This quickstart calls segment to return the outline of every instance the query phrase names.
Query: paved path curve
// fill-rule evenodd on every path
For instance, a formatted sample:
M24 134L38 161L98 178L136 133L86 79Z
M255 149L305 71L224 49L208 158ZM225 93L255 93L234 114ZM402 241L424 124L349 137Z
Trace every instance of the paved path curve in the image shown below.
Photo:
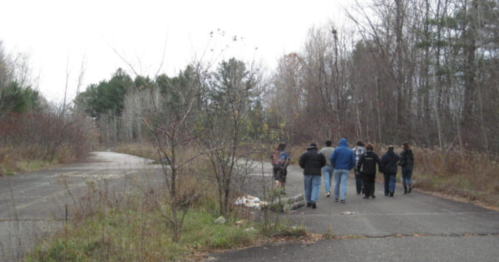
M382 185L376 184L376 199L363 200L361 196L355 194L354 181L353 177L349 177L346 204L335 202L333 197L326 198L323 180L317 209L302 208L281 217L296 225L304 225L309 232L323 234L329 231L336 236L350 236L346 240L323 240L311 245L303 245L292 243L251 248L239 251L212 255L215 261L383 261L499 261L499 212L488 210L469 203L457 202L414 191L408 195L403 195L398 184L394 198L384 197ZM288 172L288 196L303 193L303 180L302 171L299 167L291 166ZM344 211L355 212L351 215L342 215Z
M76 202L89 190L88 181L99 183L105 180L108 188L122 191L127 189L130 179L137 178L136 174L140 174L139 178L147 183L153 184L162 177L156 172L161 166L148 164L152 161L134 156L110 152L93 152L90 160L86 163L64 165L57 168L12 176L0 177L0 261L13 261L22 256L23 251L31 249L35 239L48 232L52 232L61 226L66 218L66 204L74 206L73 198Z

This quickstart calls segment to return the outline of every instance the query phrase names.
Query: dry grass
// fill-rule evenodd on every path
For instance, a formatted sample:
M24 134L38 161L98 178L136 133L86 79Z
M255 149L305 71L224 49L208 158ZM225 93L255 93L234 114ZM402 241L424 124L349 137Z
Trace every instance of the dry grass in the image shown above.
M179 177L179 199L187 199L195 193L199 196L192 200L189 206L180 206L181 211L188 208L179 243L173 243L168 220L164 216L170 202L168 192L165 185L142 184L139 180L130 181L127 192L113 191L106 180L92 181L87 182L87 193L77 198L73 193L72 220L56 235L41 242L24 261L200 261L208 251L249 246L260 242L259 231L245 229L257 227L249 217L241 217L242 212L234 212L223 225L213 223L218 216L213 185L200 175L198 167L194 164L183 177ZM63 175L59 181L68 189L67 181ZM245 223L240 224L235 222L244 218Z
M209 176L205 161L201 159L191 163L178 179L179 191L177 197L183 204L189 199L190 205L180 205L178 209L187 211L179 242L172 242L172 233L169 222L164 213L171 215L168 207L171 201L165 184L141 184L139 179L133 178L128 185L128 192L114 192L109 189L106 181L91 181L87 183L88 191L84 197L73 197L73 219L56 235L43 241L24 261L198 261L203 260L209 252L246 247L264 243L295 239L309 239L303 227L294 227L278 224L268 238L268 232L260 225L253 222L254 216L251 209L231 206L230 213L226 216L227 222L222 225L213 223L218 216L217 188ZM121 152L145 156L154 150L150 146L121 146ZM66 179L62 176L60 182L68 188ZM192 154L189 148L185 154Z
M497 156L491 154L471 152L449 151L443 159L439 151L428 149L415 148L414 151L416 162L413 178L415 181L415 187L430 191L434 191L446 194L460 196L468 199L472 201L481 201L492 206L499 207L499 176L498 172L499 164L499 160Z
M152 145L146 144L135 143L133 144L121 144L113 148L113 151L120 153L124 153L132 155L139 156L144 158L151 159L158 161L158 154L156 150Z
M4 148L0 150L0 176L9 175L17 175L15 174L30 172L46 168L57 164L62 163L69 161L73 159L70 154L68 155L58 155L51 161L37 159L33 159L25 152L12 148Z

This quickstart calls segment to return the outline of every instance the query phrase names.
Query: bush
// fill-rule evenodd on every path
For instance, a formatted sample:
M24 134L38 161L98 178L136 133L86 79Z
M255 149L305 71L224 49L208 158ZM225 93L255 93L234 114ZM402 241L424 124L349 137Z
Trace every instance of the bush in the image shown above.
M45 111L20 114L18 113L13 113L0 119L0 155L0 165L3 165L4 174L8 169L11 172L19 172L28 171L42 167L47 165L44 163L55 163L66 162L85 158L88 154L95 146L97 136L93 127L92 121L84 117L69 114L63 115L56 112ZM37 161L37 165L31 165Z

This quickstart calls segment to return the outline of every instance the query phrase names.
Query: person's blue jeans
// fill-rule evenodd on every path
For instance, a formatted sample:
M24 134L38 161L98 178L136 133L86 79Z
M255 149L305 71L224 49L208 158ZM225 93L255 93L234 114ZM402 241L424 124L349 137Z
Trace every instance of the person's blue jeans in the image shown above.
M346 196L347 185L347 181L349 174L349 170L339 170L335 169L334 172L335 183L334 194L336 201L341 196L341 200L345 200ZM340 184L341 186L341 195L340 192Z
M329 166L324 166L322 169L322 174L324 178L325 188L326 194L330 192L332 176L333 176L333 171L334 171L333 167Z
M362 192L362 188L364 187L363 178L361 172L359 171L355 168L355 174L356 188L357 194L361 194Z
M321 177L317 175L316 176L312 175L304 175L305 194L305 198L307 202L308 203L317 202L319 196L319 192L321 183Z
M384 190L385 196L392 192L395 192L396 178L396 173L384 173Z
M412 180L413 166L406 166L402 167L402 173L403 185L405 189L409 187L410 189L412 186Z

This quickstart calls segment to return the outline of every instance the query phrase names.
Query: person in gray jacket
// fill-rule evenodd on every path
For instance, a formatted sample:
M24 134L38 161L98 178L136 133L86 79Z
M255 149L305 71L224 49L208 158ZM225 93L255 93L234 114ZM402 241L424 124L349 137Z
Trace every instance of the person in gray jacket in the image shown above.
M324 179L325 189L326 193L326 197L330 197L331 193L330 194L331 182L332 178L334 169L330 161L330 158L334 150L334 148L330 146L332 145L332 141L330 140L325 141L326 147L323 148L319 151L325 156L326 160L326 164L327 165L322 168L322 172Z

